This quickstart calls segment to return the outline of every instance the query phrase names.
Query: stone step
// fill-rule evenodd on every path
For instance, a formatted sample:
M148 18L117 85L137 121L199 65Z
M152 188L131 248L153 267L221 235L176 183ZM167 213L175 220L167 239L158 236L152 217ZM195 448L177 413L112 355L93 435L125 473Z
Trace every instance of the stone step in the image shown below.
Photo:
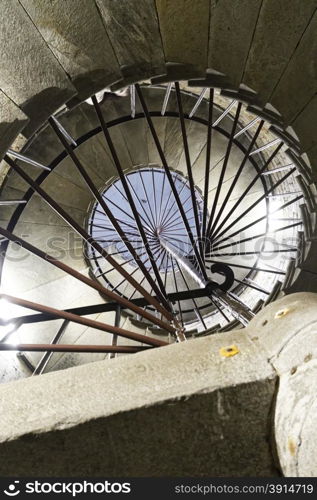
M302 1L296 0L292 3L292 8L287 8L287 3L283 0L274 1L264 0L259 11L259 2L252 2L255 17L256 24L254 32L251 28L254 24L249 25L249 37L253 34L244 72L240 81L257 92L263 105L271 101L271 97L280 80L289 64L295 50L316 7L315 0ZM281 100L285 99L285 87L280 93L280 98L273 99L273 105L280 111L288 122L287 111L293 107L294 100L287 99L283 106ZM239 6L238 10L245 19L245 13L248 17L253 10L247 1L248 6L245 10ZM300 89L300 94L304 93L305 85ZM290 82L288 77L285 81L289 87ZM236 51L233 55L236 59Z
M301 144L302 151L307 152L309 157L310 157L314 160L317 156L313 154L311 155L308 153L317 147L317 140L316 135L314 131L314 126L315 120L317 113L317 95L315 94L307 103L304 108L296 117L292 123L292 126L296 132Z
M72 81L78 92L78 99L85 99L98 91L113 84L122 78L120 68L95 2L79 2L75 0L59 0L53 3L48 0L39 3L35 0L22 0L22 5L43 37L50 49Z
M277 280L270 286L272 286L270 294L264 296L264 300L260 300L255 306L253 310L253 311L256 315L260 308L261 309L265 308L265 306L274 301L278 298L284 295L284 284L281 280Z
M242 0L236 4L228 0L219 2L212 0L210 8L210 31L208 49L208 68L227 75L230 84L237 88L243 81L243 75L250 48L253 44L252 38L257 21L261 4L261 0Z
M124 77L128 80L136 81L165 73L165 62L159 27L154 0L133 0L129 1L129 12L128 16L125 2L114 2L111 0L97 0L96 2L107 31L110 40Z
M262 299L260 299L255 305L252 310L254 314L256 314L263 308L264 304L264 300Z
M316 2L312 1L305 2L305 8L301 1L296 2L303 8L308 9L307 21L308 25L303 31L291 59L272 94L270 101L281 114L284 119L286 125L292 124L296 118L314 96L316 92L317 84L317 74L316 69L317 57L316 53L317 45L316 35L317 25L317 17ZM292 12L298 23L297 9ZM314 15L311 17L313 11L315 11Z
M148 165L149 159L147 140L148 129L147 124L145 119L137 119L137 120L124 123L120 124L120 130L122 134L125 144L129 154L131 162L131 167L142 165Z
M38 31L19 2L15 0L5 0L1 5L2 28L0 35L0 45L2 49L0 57L1 70L0 83L0 88L30 119L30 123L24 132L28 136L32 133L54 112L68 100L76 94L75 89Z
M181 71L184 78L187 72L188 77L204 75L207 67L207 59L209 28L209 0L197 0L194 2L190 2L183 0L156 0L156 2L166 61L178 64L177 71Z
M244 328L243 327L243 326L239 321L234 319L229 323L224 326L217 331L220 332L228 332L232 330L236 330Z
M221 326L220 324L217 324L211 328L208 328L207 330L195 333L193 333L193 337L196 338L204 337L210 335L212 335L216 333L220 330Z
M317 278L316 269L314 266L314 270L306 269L304 264L301 269L297 269L294 274L293 280L286 290L286 294L290 294L303 291L316 293L317 289Z

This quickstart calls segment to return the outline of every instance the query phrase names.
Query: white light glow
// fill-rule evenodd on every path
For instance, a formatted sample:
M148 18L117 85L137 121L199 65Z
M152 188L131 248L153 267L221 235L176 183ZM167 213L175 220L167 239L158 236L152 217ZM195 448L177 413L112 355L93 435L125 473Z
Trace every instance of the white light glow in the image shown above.
M10 317L10 303L6 300L1 298L0 301L0 319L8 320Z
M6 336L12 333L13 334L16 325L14 324L16 323L8 323L8 324L1 326L0 327L0 341L4 341L3 340ZM12 336L10 335L10 339L9 343L11 343ZM5 342L8 343L8 341Z
M4 298L0 298L0 319L8 321L17 316L20 314L20 306L18 306L12 303ZM0 294L2 292L1 288L0 290Z
M274 232L274 230L279 228L280 227L280 223L278 219L280 216L280 212L279 214L278 210L282 205L281 201L280 201L276 199L270 199L269 204L269 232Z
M15 325L13 324L12 323L13 327L11 335L10 333L8 339L4 342L7 344L13 345L15 346L19 344L20 342L20 340L19 335L17 331L14 331Z

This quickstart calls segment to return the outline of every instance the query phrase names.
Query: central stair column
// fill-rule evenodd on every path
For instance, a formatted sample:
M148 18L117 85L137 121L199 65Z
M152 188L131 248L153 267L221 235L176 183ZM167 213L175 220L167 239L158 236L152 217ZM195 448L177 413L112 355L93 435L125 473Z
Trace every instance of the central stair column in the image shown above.
M246 326L254 315L242 302L230 296L220 288L209 292L208 288L214 288L214 282L210 280L205 280L200 272L189 258L181 254L180 251L173 246L166 240L163 237L159 236L159 240L161 245L169 254L172 257L176 260L180 267L190 275L202 289L206 289L206 295L212 296L213 301L229 310L233 317Z

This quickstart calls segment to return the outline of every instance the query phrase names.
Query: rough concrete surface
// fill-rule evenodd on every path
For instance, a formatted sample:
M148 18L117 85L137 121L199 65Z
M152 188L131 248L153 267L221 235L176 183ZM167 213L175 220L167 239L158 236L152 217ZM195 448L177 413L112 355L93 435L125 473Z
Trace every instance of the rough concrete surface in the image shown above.
M257 316L246 330L221 334L128 357L83 366L5 385L0 388L0 474L66 474L115 475L275 475L276 471L273 458L274 446L269 443L273 429L271 417L276 395L275 434L280 462L285 475L316 475L315 442L316 401L315 397L317 300L313 294L295 294L272 304ZM229 79L239 85L239 75L250 48L245 82L261 94L262 99L273 90L272 103L297 133L315 168L316 149L314 113L316 101L316 14L309 20L317 1L293 2L298 8L289 8L287 0L273 2L264 0L255 32L259 1L252 2L254 10L249 9L248 28L239 21L244 9L228 11L228 2L157 0L158 19L154 1L129 1L129 17L120 0L96 0L113 49L124 74L136 79L164 72L165 59L199 68L203 73L209 65L228 73ZM75 79L82 69L89 74L88 81L77 80L77 88L104 78L94 70L94 37L78 38L78 22L63 16L58 20L60 31L68 30L74 21L73 38L66 40L61 32L55 37L30 14L36 0L3 0L1 7L0 61L1 65L0 86L1 152L26 123L26 115L31 119L30 134L54 111L76 93L63 68ZM91 159L99 158L99 144L90 152L83 147L77 151L92 163L91 170L101 179L101 173ZM11 198L23 195L23 186L14 178L5 193ZM56 186L70 186L69 172L65 161L63 173L54 175ZM162 130L163 142L172 141L175 134L172 128ZM236 345L236 356L224 357L220 349ZM81 186L77 186L70 210L79 210L76 201L81 195ZM124 143L123 135L114 129L112 133L116 144ZM222 36L225 42L220 53L215 51ZM309 288L314 275L304 273ZM126 153L121 163L130 166L130 159ZM51 9L60 2L44 3ZM227 44L225 27L231 33ZM98 14L99 34L103 32ZM83 54L83 47L89 52L87 59ZM15 359L13 370L20 369ZM21 4L30 9L28 16ZM279 377L279 389L276 393L276 382ZM57 152L55 143L51 150Z
M270 362L276 370L279 376L279 385L275 408L275 437L279 459L283 473L287 476L316 476L317 472L316 449L316 411L317 401L315 388L317 380L317 344L316 340L317 326L317 295L310 293L296 293L275 302L258 314L247 329L257 331L257 337L253 341L267 351Z
M0 87L25 113L30 118L29 133L37 129L47 118L51 114L75 94L76 92L70 81L19 2L15 0L5 0L1 2L0 59L1 70L0 79Z
M297 134L301 144L302 150L306 152L317 146L317 136L315 126L315 122L317 114L317 94L315 94L305 107L296 118L292 125ZM316 155L314 157L316 160Z
M268 358L280 374L291 369L294 365L295 361L299 364L303 363L306 356L313 352L316 352L316 345L307 343L305 339L306 335L317 328L317 294L301 292L286 296L260 311L250 323L247 332L256 332L253 338L255 344L266 351Z
M291 57L305 30L316 7L316 0L291 0L292 8L289 8L290 4L289 0L263 0L261 7L248 57L243 79L243 83L258 91L264 104L269 101L271 94L284 71ZM246 7L247 12L250 9Z
M285 475L293 477L316 477L317 466L316 449L316 442L317 436L316 425L317 403L316 393L315 389L317 381L317 365L316 358L311 359L307 354L303 364L298 367L294 366L291 372L283 374L280 379L279 388L276 404L275 419L275 434L280 462ZM317 328L315 328L313 341L315 340Z
M166 60L169 62L182 63L186 64L204 71L207 67L208 38L209 18L209 0L197 0L193 2L190 0L156 0L157 7Z
M273 476L278 474L278 462L274 459L276 446L283 473L287 475L316 475L316 465L314 457L315 407L317 296L309 293L298 293L281 299L269 305L252 320L248 328L215 335L108 361L97 362L33 378L5 384L0 387L0 475L39 475L51 476L61 474L72 475L149 476L179 475L200 476L260 475Z
M49 0L22 0L21 2L37 28L64 69L71 78L79 93L79 98L84 98L105 87L109 86L122 77L119 66L95 3L90 0L59 0L53 2Z
M165 73L165 64L164 55L154 0L129 0L129 8L128 12L126 2L109 0L95 0L99 9L117 58L122 69L124 76L134 76L135 79L153 76Z
M311 20L297 46L291 58L287 67L274 91L271 98L271 102L283 116L286 124L292 123L316 93L317 89L317 39L316 35L317 27L317 9Z
M230 76L230 82L234 85L238 87L241 83L246 61L248 57L251 42L259 11L261 4L261 0L254 0L251 2L248 0L223 0L220 2L216 0L210 1L210 28L208 58L208 67L215 70Z
M99 362L26 380L3 385L0 389L0 415L1 421L0 442L0 475L38 475L155 475L275 475L276 471L269 444L270 434L270 412L275 386L275 377L271 366L243 331L236 331L175 345L130 357L124 357L106 362ZM222 356L220 349L233 344L237 345L239 353L231 357Z

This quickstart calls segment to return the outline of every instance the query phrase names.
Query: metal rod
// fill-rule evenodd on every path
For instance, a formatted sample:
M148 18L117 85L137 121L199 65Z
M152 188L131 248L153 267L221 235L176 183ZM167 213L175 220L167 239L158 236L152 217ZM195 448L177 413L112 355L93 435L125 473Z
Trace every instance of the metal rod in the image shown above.
M278 138L277 138L262 146L258 148L252 152L250 153L250 157L251 156L269 148L278 143L282 142L282 140Z
M65 311L81 316L104 313L105 312L116 311L118 303L114 302L107 302L104 303L67 309ZM40 314L29 314L13 318L6 320L0 319L0 325L5 325L9 323L22 324L30 324L55 320L56 316L46 313L42 313ZM200 289L196 289L185 291L177 291L168 295L172 302L190 300L193 298L201 298L206 297L206 290L198 288ZM129 300L139 307L146 307L148 302L143 298L139 298L135 299L129 298ZM127 308L121 305L121 309L125 309ZM7 335L10 335L14 332L11 332ZM134 295L135 291L131 294ZM16 332L16 326L14 330Z
M208 236L212 235L226 207L232 193L242 173L251 151L259 135L264 124L264 120L261 120L253 137L250 143L248 148L245 153L242 161L227 192L225 197L215 219L211 228ZM223 221L222 224L223 226Z
M33 376L36 375L42 374L47 366L52 356L54 351L46 351L45 353L35 368L33 372ZM64 334L69 322L68 320L64 320L61 326L56 334L53 338L51 342L51 345L56 345L60 340Z
M56 352L89 353L134 353L146 350L152 348L149 346L127 346L119 345L121 346L103 345L88 345L70 344L22 344L4 344L0 343L0 351L11 351L34 352L44 352L46 351L51 353Z
M170 190L163 212L161 216L161 224L165 223L167 216L168 218L172 209L176 204L176 202L175 197L167 213L166 212L168 206L172 195L173 194L172 190ZM187 182L186 180L182 180L183 184L178 192L178 196L180 196L180 195L187 184ZM174 215L178 213L175 210Z
M237 138L254 125L260 119L258 116L251 121L243 128L238 132L236 133L234 137L235 139Z
M116 327L120 327L121 319L121 306L119 305L118 304L115 313L115 321L114 323ZM112 338L112 346L117 346L118 344L118 337L115 333ZM116 355L115 351L114 353L110 353L110 358L114 358Z
M130 85L130 94L131 112L131 117L134 118L135 118L136 109L135 94L135 87L134 85Z
M135 220L131 214L130 214L112 200L110 199L104 194L103 196L106 201L110 203L118 209L125 215L134 222L135 222ZM126 197L124 195L119 189L116 184L115 182L113 185L113 186L123 197L126 201L128 201ZM145 229L149 231L152 228L148 228L147 225L148 224L142 216L140 213L140 218L143 220Z
M261 202L266 199L267 195L271 193L291 175L296 171L296 168L294 168L285 175L278 181L268 189L266 193L264 194L259 198L251 205L230 224L221 231L215 239L215 241L220 237L222 236L229 230L238 223L241 219Z
M95 96L93 96L92 99L98 118L112 157L118 173L132 212L141 237L151 263L152 268L161 292L165 300L165 306L169 306L166 302L166 292L158 269L155 262L147 237L140 219L138 211L137 211L126 179L109 132L100 107Z
M162 221L162 225L166 227L166 225L168 225L176 219L178 218L179 213L177 210L170 214L172 207L173 206L171 206L168 212L165 216L164 220ZM187 201L191 198L191 193L182 203L183 207L186 205ZM185 215L192 209L191 205L186 211L184 207L184 213ZM194 216L190 217L187 217L187 221L194 219ZM182 220L183 226L184 224Z
M225 175L229 159L234 137L235 131L237 126L242 105L243 104L239 103L236 112L229 139L224 160L220 174L216 191L208 223L206 234L208 236L210 232L211 227L213 223L217 205L222 187L223 182Z
M214 301L212 296L211 295L210 300L214 306L215 306L218 311L224 318L227 322L228 323L230 323L230 320L229 319L219 305L215 300Z
M153 315L145 311L123 297L114 293L101 285L102 284L82 274L64 263L59 261L54 257L45 252L42 251L21 238L13 234L7 230L0 227L0 234L9 240L20 244L22 248L24 248L43 260L48 262L62 270L73 277L100 292L100 293L116 303L120 303L124 307L132 310L138 314L143 315L145 318L161 327L166 329L172 333L175 331L173 327L165 322L162 322ZM151 304L156 308L157 301L155 298L154 303ZM149 302L146 296L145 301ZM150 296L152 300L154 298Z
M220 123L225 116L229 113L232 108L237 102L237 100L233 100L219 117L215 121L212 126L215 127ZM239 104L241 104L240 102Z
M153 233L155 230L155 225L154 216L149 198L148 197L147 189L146 189L142 175L141 171L139 169L138 172L141 182L143 191L145 195L148 205L152 219L152 226ZM145 213L145 210L139 200L138 200L144 211ZM132 186L130 182L131 188Z
M17 352L17 355L16 355L19 360L22 361L31 373L32 375L35 369L33 365L30 361L24 354L23 352Z
M172 81L171 83L168 83L166 90L166 91L165 95L161 112L161 115L164 116L166 111L167 106L171 91L173 85Z
M9 149L7 152L10 156L24 162L37 168L38 168L45 170L50 171L52 170L48 167L38 162L19 153L13 150Z
M276 253L292 252L297 251L297 248L291 248L293 249L288 249L268 250L252 251L225 253L216 254L216 253L210 254L214 257L233 256L259 255L269 253L267 254Z
M136 90L146 119L149 127L159 155L168 180L176 202L187 232L195 253L198 262L202 272L206 276L204 265L195 241L189 224L184 211L182 203L179 197L179 195L174 183L172 175L170 171L163 151L154 126L144 98L140 86L136 83Z
M265 176L272 175L279 172L287 170L293 167L295 165L292 163L287 165L286 165L269 170L262 172L262 174L260 175Z
M154 212L156 216L154 220L154 223L158 228L157 223L158 223L157 216L157 204L156 193L156 189L154 179L154 171L153 168L151 174L152 180L152 184L153 196L154 208Z
M62 318L95 329L108 333L113 333L132 340L154 346L160 346L167 345L167 343L160 340L148 337L144 335L133 332L104 323L87 318L82 317L62 310L57 309L37 303L2 293L0 293L0 298L2 298L13 304L29 309L51 314L58 318Z
M202 234L202 238L204 239L206 235L206 230L208 211L208 201L209 185L210 165L211 153L212 131L213 110L214 96L214 90L215 89L211 88L209 94L209 102L208 121L207 132L206 155L205 175L204 188L204 195L203 199L204 199L203 211Z
M254 267L236 264L230 261L230 266L246 269L249 269L255 271L261 272L265 272L282 275L285 275L286 273L281 271L277 271L269 270L261 268ZM217 263L221 261L217 261L210 259L206 260L206 262L211 263Z
M96 272L99 270L97 269L96 269L93 271L96 278L107 275L108 274L115 271L115 269L113 268L111 268L106 271L104 271L101 273L97 275ZM95 261L100 258L102 257L94 255L93 256L89 256L88 258ZM134 261L134 260L132 257L131 259L122 263L122 266L124 266ZM100 271L100 267L98 265L98 267Z
M265 295L270 295L270 292L267 291L262 288L255 286L257 285L252 285L251 283L244 281L239 280L235 278L235 281L240 284L244 286L246 286L262 293L267 294Z
M77 145L76 141L73 138L66 130L56 118L55 116L51 116L52 119L56 124L58 128L68 142L70 144L76 147Z
M140 217L145 224L144 223L144 228L147 233L149 233L150 229L151 228L151 229L154 234L155 230L155 226L154 217L152 222L149 215L146 211L141 202L139 197L130 181L128 175L127 177L127 181L135 196L146 217L148 221L147 223L143 216L141 216L140 212L138 212ZM123 195L124 198L128 201L126 197ZM150 228L146 227L149 225L151 227Z
M174 261L175 260L171 259L172 271L173 273L174 285L176 293L178 294L179 291L177 282L176 277ZM182 326L184 326L184 322L183 318L182 311L180 303L180 300L177 300L178 306L178 312L180 316Z
M203 255L203 251L201 239L200 223L199 218L198 212L197 203L195 192L195 186L193 178L191 161L190 156L185 122L184 117L182 101L179 84L178 82L175 82L176 95L177 99L181 129L182 136L184 149L185 158L190 189L191 198L196 230L196 234L199 239L198 244L201 256Z
M160 237L160 243L162 246L178 263L196 282L201 288L206 288L207 282L202 275L196 268L189 259L184 256L167 241L164 238Z
M165 188L166 175L167 174L163 173L163 180L161 193L161 197L159 205L158 223L161 225L162 217L162 208L164 192Z
M302 191L300 190L296 191L290 192L284 192L273 194L268 195L267 198L269 199L273 199L285 196L288 196L302 193Z
M25 204L28 202L25 200L1 200L0 202L0 206L8 206L20 204Z
M206 326L206 325L195 300L194 298L191 298L192 303L193 301L194 309L195 313L197 318L201 323L204 329L208 328ZM179 261L175 261L178 269L181 275L188 292L190 289L186 280L183 272L181 267L178 262Z
M49 122L58 137L81 175L85 181L89 189L106 214L114 228L115 228L127 249L131 253L140 269L146 278L149 284L158 296L160 296L162 301L166 307L170 309L169 305L150 275L134 248L129 239L107 205L85 169L75 153L69 145L59 130L54 121L50 117Z
M249 224L238 230L236 232L229 235L216 243L218 245L222 243L235 236L241 232L266 219L271 216L275 213L298 201L303 198L303 195L301 195L292 200L290 200L270 213L263 216L257 219Z
M140 287L137 281L130 277L129 273L112 258L101 245L92 238L71 216L67 214L61 206L56 202L35 182L17 165L8 157L6 156L3 158L48 204L83 238L86 242L96 250L123 276L147 299L149 303L166 315L166 311L155 298L153 304L153 297L142 287ZM172 320L173 316L169 314L169 320ZM102 292L106 294L109 293L109 290ZM114 294L117 298L115 299L119 302L119 298ZM4 233L2 228L0 234ZM14 236L14 237L17 241L18 237ZM5 236L9 239L11 237Z
M280 149L283 145L281 144L277 146L277 147L254 178L240 196L234 205L230 210L224 219L222 220L221 227L220 227L214 231L213 236L215 237L219 232L219 231L229 219L236 209L244 199L245 197L257 181L261 176L262 173L267 167L278 153ZM264 123L262 120L260 125ZM253 143L252 146L253 148Z
M206 93L208 88L206 87L207 88L203 88L194 106L190 112L189 114L189 118L190 118L194 115L201 103Z

